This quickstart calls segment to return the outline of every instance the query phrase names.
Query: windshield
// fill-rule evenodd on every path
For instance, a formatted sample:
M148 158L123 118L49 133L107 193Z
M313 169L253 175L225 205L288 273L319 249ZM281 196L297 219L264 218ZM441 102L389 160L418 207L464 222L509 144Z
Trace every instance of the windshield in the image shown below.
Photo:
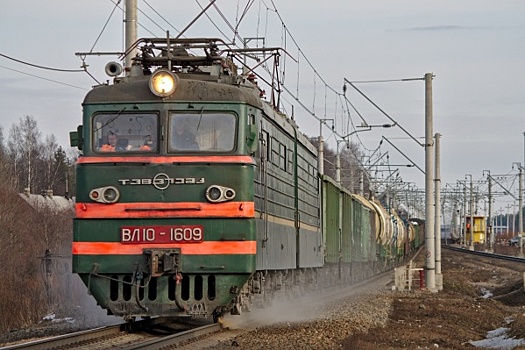
M157 150L158 144L158 115L151 113L147 114L127 113L96 114L93 119L92 148L97 152L152 152Z
M169 117L169 151L196 152L228 152L234 150L235 145L236 125L236 120L235 115L226 113L203 113L199 114L171 113Z

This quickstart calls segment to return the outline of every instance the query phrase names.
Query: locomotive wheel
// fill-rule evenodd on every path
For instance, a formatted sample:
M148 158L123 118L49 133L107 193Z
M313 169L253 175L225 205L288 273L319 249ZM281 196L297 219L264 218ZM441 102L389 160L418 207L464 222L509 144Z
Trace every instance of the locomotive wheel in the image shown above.
M251 295L246 298L244 298L244 301L242 309L243 311L250 312L252 311L252 304L253 302L252 297Z
M222 322L223 313L222 312L214 311L212 315L213 319L214 324L215 323L219 323Z

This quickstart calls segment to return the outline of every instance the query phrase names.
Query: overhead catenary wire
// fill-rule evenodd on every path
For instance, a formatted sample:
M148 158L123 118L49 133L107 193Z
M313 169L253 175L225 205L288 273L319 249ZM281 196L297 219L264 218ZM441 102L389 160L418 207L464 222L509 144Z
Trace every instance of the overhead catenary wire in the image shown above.
M177 39L184 35L184 34L200 17L207 12L207 11L210 7L215 5L215 1L217 0L211 0L210 3L210 4L203 9L201 11L183 30L174 38Z
M344 81L348 83L360 94L375 107L384 115L390 120L394 123L419 145L423 147L425 145L420 142L413 136L388 114L382 109L373 101L365 94L360 90L350 81L345 78Z
M237 11L236 24L234 28L234 37L237 36L238 36L238 29L240 24L248 12L249 8L253 5L254 1L255 0L249 0L246 4L245 8L239 19L238 13L239 7L239 0L237 3ZM235 43L235 39L234 38L233 43Z
M224 38L228 37L227 36L218 26L211 18L207 13L204 13L204 15L208 18L211 23ZM202 9L200 10L204 10L204 7L200 4L198 0L196 0L197 5Z
M138 25L150 34L150 35L155 36L153 32L152 32L139 22L137 22ZM121 5L117 3L115 3L115 0L109 0L113 3L120 9L123 14L124 14L125 11L123 7L119 6ZM146 14L141 10L139 9L137 10L143 15L158 26L155 21L154 21ZM163 28L159 26L159 28L160 28L162 29ZM120 0L117 1L120 2Z
M56 68L48 67L31 63L17 59L7 55L0 53L0 56L18 63L22 64L36 68L47 70L62 72L83 72L86 70L82 69L68 69Z
M21 71L11 68L0 65L0 69L1 68L12 71L39 79L43 80L70 87L87 91L89 91L89 89L88 89L70 84L51 79Z
M118 0L114 7L113 8L109 16L95 41L89 52L92 53L95 47L102 35L111 19L115 11L118 7L121 2L121 0Z
M150 5L147 0L143 0L144 3L158 16L168 25L178 33L180 33L180 30L179 30L175 27L161 14ZM152 19L150 17L146 17L160 28L163 29L163 28ZM142 13L146 16L143 12L140 13Z

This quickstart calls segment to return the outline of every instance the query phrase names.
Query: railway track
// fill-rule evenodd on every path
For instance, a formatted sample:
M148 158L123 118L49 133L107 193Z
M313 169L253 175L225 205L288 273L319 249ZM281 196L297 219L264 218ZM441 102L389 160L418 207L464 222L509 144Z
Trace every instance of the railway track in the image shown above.
M525 258L514 256L502 254L485 252L481 251L471 250L455 246L443 245L442 248L448 249L466 254L490 258L498 259L504 261L509 261L518 263L525 264Z
M49 349L53 348L72 349L157 349L171 345L181 349L212 349L220 343L225 341L233 346L240 335L268 325L291 322L303 322L316 317L317 305L329 302L344 297L355 297L373 290L388 290L393 278L391 271L350 286L315 292L310 295L280 304L278 303L269 309L259 310L239 316L226 317L223 324L194 325L181 330L176 334L158 334L169 332L160 330L155 332L129 329L129 324L102 328L24 344L0 348L0 350L15 349ZM473 256L469 259L471 266L478 266L477 260L481 258L479 267L487 264L491 266L510 263L504 266L517 267L516 271L525 271L525 259L503 254L494 254L451 246L443 246L444 249L460 253L466 256Z
M35 350L60 349L87 349L92 350L97 349L121 349L125 350L146 349L160 349L169 346L180 346L221 331L222 329L221 324L216 323L202 325L201 321L193 322L187 322L168 325L168 323L137 322L133 324L123 324L99 328L33 341L22 343L15 345L0 347L0 350L12 350L16 349Z

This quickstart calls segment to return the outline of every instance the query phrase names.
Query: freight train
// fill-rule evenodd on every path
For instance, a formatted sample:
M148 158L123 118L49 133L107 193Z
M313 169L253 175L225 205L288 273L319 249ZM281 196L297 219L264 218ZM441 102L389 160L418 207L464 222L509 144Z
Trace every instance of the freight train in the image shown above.
M76 164L76 211L72 244L73 272L79 275L100 306L112 314L131 320L137 317L219 317L227 312L237 314L255 302L267 303L278 293L296 293L321 285L350 282L367 277L389 268L401 261L423 242L423 228L376 201L348 192L327 176L318 173L316 149L291 119L266 100L253 71L246 67L241 71L235 61L243 53L229 48L221 39L141 39L137 41L138 54L124 76L118 63L110 63L105 68L113 81L93 88L84 98L82 126L70 134L71 144L83 152Z

